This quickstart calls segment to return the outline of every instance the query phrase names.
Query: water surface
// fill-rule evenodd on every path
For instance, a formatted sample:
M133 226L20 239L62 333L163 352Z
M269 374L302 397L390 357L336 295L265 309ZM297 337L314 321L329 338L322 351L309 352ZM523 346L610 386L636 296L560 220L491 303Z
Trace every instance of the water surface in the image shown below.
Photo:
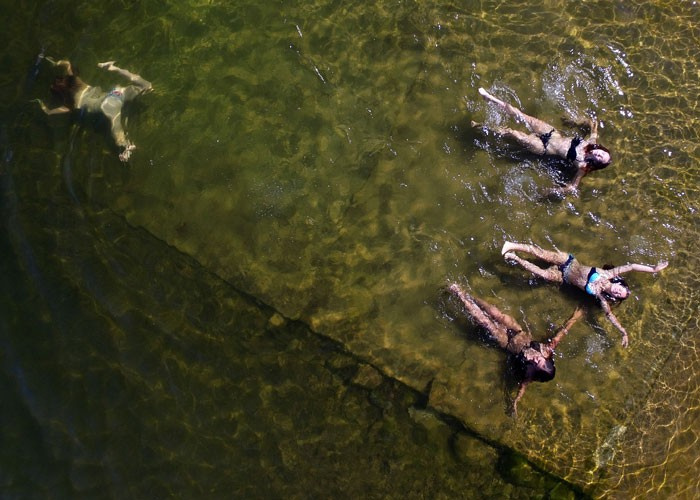
M697 237L697 134L694 104L697 93L697 7L690 2L585 3L385 2L370 5L329 2L121 4L112 7L57 2L35 5L20 12L4 58L15 73L1 82L10 98L3 110L7 211L12 254L49 309L44 314L72 324L43 286L32 255L62 251L47 266L69 267L74 287L116 324L113 342L136 331L128 312L134 310L147 323L159 301L138 299L159 260L138 258L128 267L111 263L108 219L90 214L106 212L191 257L198 266L292 321L298 322L426 397L429 409L449 415L480 439L522 454L539 467L592 494L696 494L693 445L698 392L694 386L697 268L690 252ZM505 309L545 339L571 312L581 297L540 283L502 261L498 252L505 238L570 251L591 264L671 261L660 275L630 275L633 297L615 311L630 333L631 348L622 350L618 333L594 309L561 345L555 382L529 389L517 421L507 416L503 358L454 318L460 314L443 299L442 286L456 280ZM555 124L561 115L594 114L601 122L601 142L614 151L614 166L585 178L578 196L559 202L540 202L537 194L562 179L557 165L517 153L495 138L475 134L468 123L473 119L495 126L507 122L477 96L479 85ZM95 64L109 58L153 81L156 90L128 111L128 130L138 148L128 166L121 165L98 123L42 116L28 99L47 96L50 68L32 65L40 48L78 64L86 81L108 88L115 81ZM183 393L200 365L208 388L221 370L205 352L177 363L188 375L175 385ZM73 218L81 218L81 230L96 240L79 259L70 255ZM113 299L89 267L91 257L116 274L108 290L134 289ZM222 311L198 305L187 317L197 322L219 317ZM162 357L168 335L146 351ZM180 285L163 274L163 294ZM114 352L105 363L131 366Z

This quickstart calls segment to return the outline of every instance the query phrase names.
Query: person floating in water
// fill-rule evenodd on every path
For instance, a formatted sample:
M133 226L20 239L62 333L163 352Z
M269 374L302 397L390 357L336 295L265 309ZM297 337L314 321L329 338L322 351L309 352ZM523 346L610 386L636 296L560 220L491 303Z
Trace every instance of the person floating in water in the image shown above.
M525 330L510 316L500 311L497 307L467 293L458 284L451 284L447 289L453 294L459 298L473 322L484 328L501 349L505 350L511 358L514 373L519 383L519 389L512 406L513 415L517 415L517 404L523 396L528 385L531 381L546 382L552 380L555 375L555 368L553 356L555 349L574 324L583 314L583 308L579 306L565 324L552 339L546 342L533 341L531 333Z
M51 88L52 93L62 101L64 105L50 110L41 100L37 99L43 111L48 115L67 113L77 109L93 113L101 113L109 119L111 124L111 133L116 144L120 148L119 159L127 162L136 146L127 137L123 126L121 117L123 105L138 96L149 92L153 90L152 84L138 75L116 66L113 61L99 63L98 67L113 71L130 80L131 84L125 87L117 86L106 92L97 87L88 85L78 77L69 61L65 60L55 61L48 57L44 58L55 66L66 68L66 74L55 78Z
M530 152L539 155L556 156L572 163L577 169L573 180L565 187L553 191L560 194L574 193L584 176L593 171L605 168L611 163L611 156L609 150L596 143L598 137L597 122L587 117L576 121L567 120L569 125L589 128L590 135L585 139L578 136L570 137L564 135L553 126L532 116L527 115L517 108L496 98L481 87L477 90L485 100L495 104L512 117L525 123L533 132L527 133L505 127L494 129L496 133L515 140ZM482 127L484 126L472 121L472 127Z
M628 334L611 310L611 305L622 301L629 297L630 293L629 288L621 275L631 271L654 273L661 271L668 266L668 262L661 262L654 266L638 264L628 264L616 267L607 266L599 268L583 265L571 254L558 251L548 251L534 245L505 242L502 248L502 254L507 261L515 262L534 275L547 281L559 284L570 284L584 291L597 299L607 318L622 334L622 347L628 347ZM547 268L542 268L518 256L515 252L520 252L529 254L551 265Z

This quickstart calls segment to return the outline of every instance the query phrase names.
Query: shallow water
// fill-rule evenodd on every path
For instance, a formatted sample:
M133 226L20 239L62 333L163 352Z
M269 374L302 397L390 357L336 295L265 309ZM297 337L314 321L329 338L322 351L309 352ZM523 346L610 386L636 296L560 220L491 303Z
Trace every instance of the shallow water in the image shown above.
M48 305L37 321L55 325L60 338L75 330L87 341L95 331L117 347L151 320L163 334L142 340L145 353L167 368L167 346L184 319L161 304L184 284L175 278L180 271L199 283L198 266L291 321L297 321L426 397L429 409L454 417L477 440L511 449L588 494L695 496L698 488L694 464L698 394L696 386L697 268L691 252L697 237L697 180L698 8L693 2L580 3L550 2L536 6L526 2L411 3L220 3L96 5L54 2L19 8L3 57L9 69L0 84L10 99L3 109L5 222L10 244L6 253L18 260L18 278L28 281L21 312L38 296ZM481 343L440 291L446 282L458 281L505 309L544 339L571 313L580 298L535 281L502 261L498 252L505 238L557 247L593 264L670 260L670 267L657 275L629 275L634 296L615 311L630 333L630 349L621 349L618 335L594 309L560 346L556 381L528 389L517 421L506 415L503 356ZM561 115L595 114L601 122L601 142L613 150L614 166L585 178L578 196L559 202L539 202L537 194L559 180L556 165L515 153L509 145L471 131L470 119L497 125L507 122L477 96L479 85L555 124ZM128 131L138 147L129 166L120 165L103 129L93 121L42 116L28 99L46 96L51 70L32 63L42 46L49 54L74 60L86 81L108 88L115 80L94 67L101 60L114 59L153 82L155 91L128 109ZM218 328L208 355L184 340L173 362L183 371L171 389L196 402L199 393L236 378L222 367L239 355L254 364L256 348L226 352L224 312L233 306L207 307L195 284L181 300L193 305L185 320L198 324L198 336ZM110 216L148 234L195 260L192 268L153 275L160 265L158 256L144 257L141 243L126 253L128 264L113 255ZM147 379L148 365L117 349L103 354L87 347L74 358L98 359L138 379ZM208 446L191 422L226 418L207 404L201 416L192 410L165 421L204 453ZM128 398L114 387L74 417L87 420L109 409L107 395ZM46 273L77 295L65 311L44 279ZM290 432L300 424L273 404L264 417ZM271 389L262 375L232 391L247 394ZM7 326L7 352L13 351L22 320L16 319ZM61 418L33 418L38 428L73 425ZM61 460L93 463L66 445ZM167 448L146 442L156 463L168 456ZM252 312L244 331L268 332ZM29 360L5 355L20 368L9 370L8 385ZM139 396L164 390L163 372ZM90 435L102 456L112 450L103 437ZM68 436L106 425L82 422ZM82 378L73 365L56 376ZM15 388L29 409L35 396ZM330 406L327 421L347 422ZM248 417L229 416L230 421L250 425ZM192 472L190 484L200 488L201 476ZM282 449L278 436L264 446ZM195 469L205 468L206 459L193 459ZM168 413L151 415L154 426ZM174 259L165 251L162 267ZM330 396L319 388L319 402Z

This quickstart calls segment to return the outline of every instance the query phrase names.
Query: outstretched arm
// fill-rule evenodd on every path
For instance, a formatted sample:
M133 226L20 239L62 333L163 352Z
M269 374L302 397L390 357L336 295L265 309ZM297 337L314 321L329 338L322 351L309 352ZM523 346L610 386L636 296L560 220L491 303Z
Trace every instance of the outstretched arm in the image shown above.
M564 186L545 190L540 197L542 200L555 199L562 199L568 195L576 195L578 191L578 187L582 179L587 174L585 168L579 168L574 179L568 184Z
M555 337L548 342L548 346L552 351L556 349L557 346L568 332L573 325L582 317L584 310L583 306L578 306L572 315L567 321L563 327L559 329Z
M589 166L584 162L580 162L576 161L574 165L578 168L575 176L570 183L563 187L551 189L545 192L545 197L558 196L563 197L569 194L577 194L579 185L581 181L589 172Z
M583 178L588 173L588 169L586 165L578 167L576 174L574 178L569 185L565 186L568 192L574 192L577 190L580 183Z
M524 381L520 383L518 392L513 402L512 407L512 413L514 417L517 417L517 405L520 400L523 396L526 390L527 386L529 382L525 381Z
M499 324L497 319L491 317L489 312L484 310L475 300L475 298L468 294L458 285L453 283L448 288L449 291L460 299L471 319L477 324L486 329L491 337L501 348L506 349L508 345L508 335L504 326ZM493 305L489 307L496 309ZM513 319L513 323L517 324Z
M622 346L626 348L628 345L628 334L624 327L620 323L619 321L613 313L607 301L603 297L598 296L601 306L603 309L607 318L622 334Z
M61 106L56 108L50 109L39 99L35 99L34 101L38 102L43 112L48 115L60 114L69 113L70 109L65 106Z
M668 261L663 261L652 267L651 266L640 264L628 264L621 266L616 267L612 269L608 270L608 272L616 276L624 273L632 271L652 273L658 272L664 269L668 266Z
M587 128L590 132L589 136L586 140L589 142L595 143L597 141L598 133L598 126L597 121L587 116L572 119L568 117L563 117L562 121L565 125L577 127L583 127Z
M589 118L590 126L590 134L587 140L587 141L592 143L596 143L598 138L598 125L596 120L592 119Z
M70 61L66 60L62 60L56 61L53 58L46 56L44 58L53 65L56 66L64 66L66 67L66 71L68 75L73 75L74 73Z

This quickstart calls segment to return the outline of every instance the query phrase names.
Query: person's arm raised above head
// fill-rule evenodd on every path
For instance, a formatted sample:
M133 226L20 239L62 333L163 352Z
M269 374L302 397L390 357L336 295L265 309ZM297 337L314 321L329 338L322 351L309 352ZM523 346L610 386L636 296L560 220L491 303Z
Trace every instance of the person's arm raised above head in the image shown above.
M49 115L69 113L70 109L66 106L62 106L55 108L50 109L39 99L33 100L38 103L45 114Z
M558 330L554 338L549 341L547 345L553 351L569 331L572 326L582 317L584 310L583 306L578 306L562 328Z
M668 261L662 261L654 266L645 265L641 264L634 264L634 263L616 267L606 271L616 276L632 271L640 272L655 273L665 269L668 265Z

